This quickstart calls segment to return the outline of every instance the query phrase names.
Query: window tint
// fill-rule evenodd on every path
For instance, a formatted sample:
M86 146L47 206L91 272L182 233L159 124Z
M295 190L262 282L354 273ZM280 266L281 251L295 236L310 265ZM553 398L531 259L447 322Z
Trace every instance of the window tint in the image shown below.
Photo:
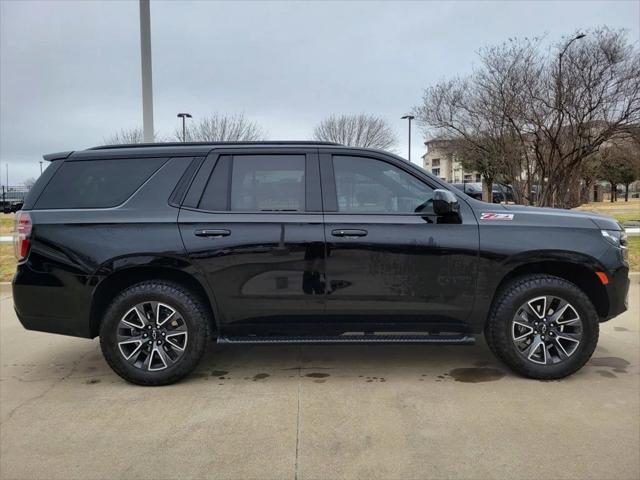
M99 160L72 161L63 163L54 176L37 202L36 208L47 209L72 208L100 208L113 207L119 205L129 198L166 160L165 158L138 158L136 159Z
M333 156L337 195L339 212L362 213L409 213L420 212L429 214L433 212L432 203L433 189L406 172L386 162L369 158L338 156Z
M205 210L218 211L228 210L228 191L229 173L231 169L231 156L221 156L218 160L212 172L199 204L198 208Z
M231 210L242 211L302 211L305 207L305 155L241 155L233 157L233 166L231 188Z

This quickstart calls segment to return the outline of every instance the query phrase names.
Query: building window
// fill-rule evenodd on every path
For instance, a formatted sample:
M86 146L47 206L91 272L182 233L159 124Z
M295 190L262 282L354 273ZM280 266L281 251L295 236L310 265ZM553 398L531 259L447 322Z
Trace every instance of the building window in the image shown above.
M439 167L440 165L440 158L437 158L432 160L432 167Z
M474 181L478 182L481 182L481 174L476 174L476 180Z
M465 174L464 177L464 181L467 182L471 182L472 180L472 174Z
M439 177L440 175L440 168L432 168L432 174Z

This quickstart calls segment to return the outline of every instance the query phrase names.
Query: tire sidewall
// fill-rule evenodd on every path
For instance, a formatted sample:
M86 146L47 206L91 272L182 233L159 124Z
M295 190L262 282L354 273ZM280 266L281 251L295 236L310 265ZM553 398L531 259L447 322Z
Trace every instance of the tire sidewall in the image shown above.
M185 376L193 370L199 361L204 351L208 334L207 323L200 306L186 291L176 285L154 282L146 282L130 287L116 297L106 312L100 327L100 343L105 358L113 370L124 379L133 383L144 385L163 385L174 382ZM121 319L128 311L136 305L147 301L157 301L168 305L175 309L184 320L188 330L188 336L186 348L179 360L174 364L162 370L154 371L142 370L128 363L122 355L118 347L117 336L117 330Z
M542 278L533 278L529 280L536 285L521 289L515 288L506 293L495 313L492 320L496 323L493 329L493 338L495 342L495 347L503 360L518 372L536 378L559 378L569 375L582 367L589 359L596 348L599 332L599 321L596 311L587 296L576 286L562 279L555 277L546 276ZM512 321L519 308L529 300L543 295L554 296L569 302L576 310L582 322L582 338L577 350L567 359L557 364L549 365L541 365L527 360L521 355L512 339Z

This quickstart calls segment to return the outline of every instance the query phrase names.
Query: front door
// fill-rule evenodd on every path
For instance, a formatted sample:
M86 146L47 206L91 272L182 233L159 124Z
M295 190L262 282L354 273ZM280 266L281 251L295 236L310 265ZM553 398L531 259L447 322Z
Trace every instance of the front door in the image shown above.
M326 272L327 278L327 313L334 328L352 331L374 330L383 331L464 331L473 304L478 257L478 226L470 208L462 201L462 224L440 223L434 214L431 201L434 187L402 165L401 161L379 157L321 153L323 198L325 203L325 233L327 244Z
M322 220L317 150L303 150L269 151L263 148L254 152L249 150L231 151L217 150L206 159L187 194L179 216L179 227L190 259L209 283L217 304L217 321L223 333L240 335L249 334L273 335L296 332L304 333L305 326L312 325L324 312L324 236Z

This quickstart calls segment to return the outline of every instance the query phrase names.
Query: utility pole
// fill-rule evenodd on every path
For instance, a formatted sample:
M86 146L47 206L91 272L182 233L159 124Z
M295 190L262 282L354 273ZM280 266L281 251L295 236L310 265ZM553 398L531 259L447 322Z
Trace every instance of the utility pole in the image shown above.
M177 117L182 118L182 132L183 130L182 141L186 143L186 118L192 118L192 115L188 113L179 113L178 112Z
M406 115L401 117L401 119L407 119L408 121L408 159L410 163L411 161L411 121L416 117L412 115Z
M43 161L41 161L43 160L39 161L40 167L40 175L42 175L43 169Z
M143 115L143 138L145 143L152 143L154 139L153 110L152 79L151 39L150 36L150 9L149 0L139 0L140 19L141 57L142 85Z

